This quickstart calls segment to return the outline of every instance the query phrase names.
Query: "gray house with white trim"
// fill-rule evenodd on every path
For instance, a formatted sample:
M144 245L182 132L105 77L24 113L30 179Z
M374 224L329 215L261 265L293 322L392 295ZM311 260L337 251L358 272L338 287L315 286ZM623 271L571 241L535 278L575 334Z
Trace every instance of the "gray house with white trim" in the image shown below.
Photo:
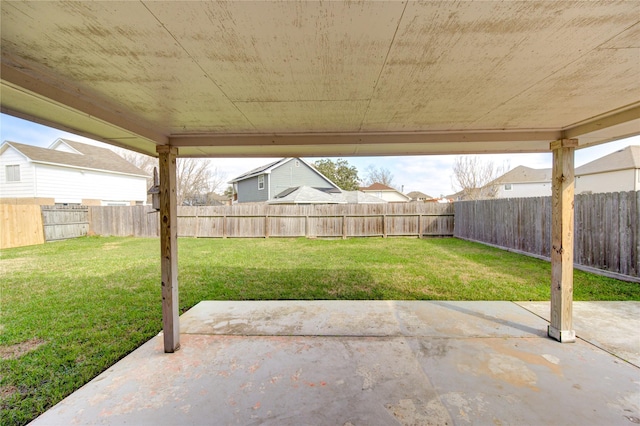
M240 175L229 182L234 187L234 203L257 202L265 202L275 199L277 195L290 188L304 186L315 188L326 191L340 188L330 180L308 163L300 158L285 158L257 168Z

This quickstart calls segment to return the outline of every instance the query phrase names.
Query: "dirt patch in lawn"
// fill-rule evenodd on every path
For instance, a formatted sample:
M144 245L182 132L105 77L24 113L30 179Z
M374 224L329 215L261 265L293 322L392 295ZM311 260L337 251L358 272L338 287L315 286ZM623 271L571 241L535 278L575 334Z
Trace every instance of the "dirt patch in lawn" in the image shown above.
M23 257L18 257L20 258L6 259L1 260L0 265L0 270L4 273L10 273L26 269L29 265L33 263L33 258Z
M46 342L41 339L34 338L29 340L12 345L8 346L0 346L0 358L4 360L12 359L16 359L30 352L35 350Z
M121 244L122 243L117 242L113 242L111 243L106 243L104 244L102 249L106 251L120 248Z
M7 399L19 391L17 387L12 385L7 385L9 386L4 386L0 387L0 399Z

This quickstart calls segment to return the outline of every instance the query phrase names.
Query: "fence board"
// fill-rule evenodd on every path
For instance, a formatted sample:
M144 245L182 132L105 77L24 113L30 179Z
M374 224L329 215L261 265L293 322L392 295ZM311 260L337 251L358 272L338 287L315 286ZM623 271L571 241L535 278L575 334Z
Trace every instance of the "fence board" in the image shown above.
M16 205L0 204L0 249L40 244L45 243L43 228L42 216L40 206L36 205Z
M640 191L634 192L579 195L575 197L574 260L576 264L608 271L634 277L640 277L640 234ZM455 203L455 223L454 236L541 256L546 258L550 257L551 209L550 197L532 198L465 201Z
M88 208L89 210L89 221L90 219L89 231L89 235L118 236L155 237L159 237L159 232L158 213L154 211L148 206L92 206Z
M286 237L334 238L345 237L362 237L381 236L386 233L391 236L424 236L428 235L447 236L453 235L453 205L409 203L399 204L359 205L316 205L298 206L294 205L278 206L259 204L194 207L181 205L178 209L178 236L185 237L243 238ZM137 236L158 237L157 213L146 214L151 210L148 206L90 207L91 226L89 231L93 234L120 236Z
M88 234L89 225L88 208L84 206L41 206L42 223L43 223L45 241L53 241L80 237Z

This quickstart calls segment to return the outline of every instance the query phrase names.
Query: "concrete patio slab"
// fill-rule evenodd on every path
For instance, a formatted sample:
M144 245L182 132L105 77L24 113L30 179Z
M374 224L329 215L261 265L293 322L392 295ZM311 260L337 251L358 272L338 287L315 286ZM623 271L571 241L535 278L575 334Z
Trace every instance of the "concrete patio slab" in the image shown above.
M635 365L640 368L640 302L617 302L613 301L593 302L584 302L573 302L573 325L577 336ZM549 321L550 313L550 302L518 302L519 305Z
M583 340L564 345L546 337L546 320L511 302L290 302L203 302L182 316L181 350L173 354L164 354L162 338L158 335L34 421L34 425L68 424L203 425L451 425L480 424L629 425L640 422L640 369Z
M300 303L289 301L236 302L226 301L203 301L181 316L181 333L192 334L243 335L349 336L411 336L470 337L505 336L521 337L546 336L546 321L509 302L481 302L407 301L307 301Z

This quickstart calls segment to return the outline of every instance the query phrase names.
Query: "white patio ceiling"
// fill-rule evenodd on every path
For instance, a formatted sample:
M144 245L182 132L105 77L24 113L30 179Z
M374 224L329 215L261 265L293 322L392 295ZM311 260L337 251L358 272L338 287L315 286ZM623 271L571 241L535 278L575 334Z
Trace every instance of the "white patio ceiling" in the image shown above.
M1 111L153 155L158 144L179 146L179 156L330 156L497 152L547 152L553 139L578 137L582 147L640 133L640 1L552 2L548 1L414 2L158 2L154 1L64 2L1 2Z

